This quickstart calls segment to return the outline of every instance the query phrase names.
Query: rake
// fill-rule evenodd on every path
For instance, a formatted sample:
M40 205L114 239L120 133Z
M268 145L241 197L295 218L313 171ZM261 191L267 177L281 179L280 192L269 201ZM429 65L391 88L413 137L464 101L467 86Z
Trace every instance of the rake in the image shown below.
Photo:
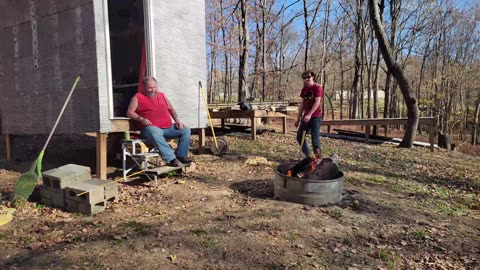
M45 150L62 116L78 82L80 80L80 76L78 76L75 81L65 102L49 135L45 144L29 170L21 175L17 181L14 190L12 201L15 205L18 201L22 200L26 201L33 191L37 183L37 180L42 177L41 170L42 172L42 162ZM37 169L38 174L34 172Z

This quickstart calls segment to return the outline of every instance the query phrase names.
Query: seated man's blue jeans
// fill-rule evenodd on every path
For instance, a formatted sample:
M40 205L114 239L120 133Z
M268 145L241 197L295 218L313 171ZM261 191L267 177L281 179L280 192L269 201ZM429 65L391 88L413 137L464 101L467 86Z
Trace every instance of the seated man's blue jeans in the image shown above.
M191 132L190 128L185 126L183 129L177 129L174 123L172 126L168 128L164 129L153 126L148 126L142 129L141 132L142 136L153 143L158 150L162 158L165 162L169 162L178 157L186 158L189 152L190 138ZM175 152L172 149L167 142L166 139L173 139L179 137L178 146Z

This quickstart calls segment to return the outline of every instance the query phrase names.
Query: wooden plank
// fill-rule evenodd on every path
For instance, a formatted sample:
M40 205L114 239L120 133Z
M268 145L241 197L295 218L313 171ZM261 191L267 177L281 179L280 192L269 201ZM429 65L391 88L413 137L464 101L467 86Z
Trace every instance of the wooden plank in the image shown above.
M287 115L283 113L270 111L260 110L253 110L254 114L255 117L258 118L266 117L269 118L279 117L280 118L287 117Z
M433 152L434 150L434 140L435 132L435 128L434 126L430 126L428 130L429 135L430 151Z
M251 130L252 130L251 134L252 140L256 140L256 123L255 118L282 118L283 134L287 133L286 121L287 115L283 113L270 111L260 110L226 110L224 111L218 111L210 112L210 118L215 119L221 119L221 124L222 130L224 127L224 119L229 118L249 118L251 121Z
M389 118L385 119L379 118L381 119L353 119L331 120L325 120L321 123L328 126L330 125L334 126L335 125L392 125L403 125L407 124L407 118ZM423 124L431 126L435 125L435 117L419 117L419 124Z
M158 167L146 170L145 173L148 173L158 175L164 174L169 172L177 170L190 166L191 165L187 165L183 164L178 167L166 166L164 166Z
M366 126L365 127L365 138L367 144L369 142L370 132L370 127L372 127L368 125Z
M102 179L107 179L107 138L108 134L107 133L103 133L97 132L96 137L96 177Z
M122 132L126 131L135 130L135 128L132 128L131 125L131 120L127 118L128 119L113 119L111 120L112 128L112 132Z
M205 147L206 143L206 139L205 128L201 128L200 130L199 128L199 148L202 149Z
M223 111L214 111L210 112L210 117L213 119L235 118L250 118L254 117L258 118L267 117L287 117L287 115L283 113L270 111L260 110L225 110Z
M12 162L12 140L13 142L11 135L7 134L5 135L6 153L6 158L9 164L13 163Z
M255 115L255 111L251 110L250 111L246 110L227 110L223 111L216 111L210 112L210 117L213 119L232 118L250 118Z
M251 132L252 140L256 140L256 125L255 116L252 116L251 119L251 130L252 130Z

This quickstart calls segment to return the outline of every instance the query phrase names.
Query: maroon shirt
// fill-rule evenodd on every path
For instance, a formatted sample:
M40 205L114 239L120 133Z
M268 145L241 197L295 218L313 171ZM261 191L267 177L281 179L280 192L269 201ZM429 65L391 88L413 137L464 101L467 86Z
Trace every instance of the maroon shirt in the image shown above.
M303 99L304 103L304 110L305 114L303 115L309 114L315 102L315 98L319 97L323 98L323 89L319 84L315 83L314 85L310 86L305 86L302 90L300 96ZM320 105L312 115L312 117L321 117L322 113L322 108L321 103Z

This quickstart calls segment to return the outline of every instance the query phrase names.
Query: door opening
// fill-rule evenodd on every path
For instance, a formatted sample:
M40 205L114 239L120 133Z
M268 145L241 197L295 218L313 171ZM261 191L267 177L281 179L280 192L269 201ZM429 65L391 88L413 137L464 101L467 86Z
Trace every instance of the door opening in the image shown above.
M108 12L110 39L110 47L112 82L111 82L113 94L113 118L125 117L130 99L136 94L139 88L139 83L145 74L141 74L145 69L145 48L144 11L143 0L108 0Z

